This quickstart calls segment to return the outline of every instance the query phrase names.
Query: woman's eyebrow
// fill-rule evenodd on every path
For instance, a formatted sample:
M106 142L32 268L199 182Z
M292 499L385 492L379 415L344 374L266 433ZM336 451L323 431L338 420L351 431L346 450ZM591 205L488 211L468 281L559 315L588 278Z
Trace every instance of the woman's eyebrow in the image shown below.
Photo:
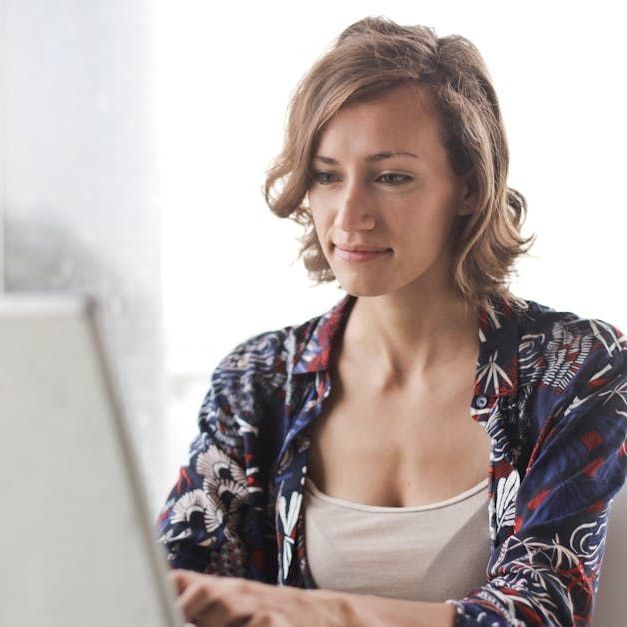
M374 162L383 160L398 156L407 156L418 159L419 157L414 153L403 151L385 151L367 156L365 160L368 162ZM314 159L330 165L339 165L338 161L332 158L320 155L316 155Z

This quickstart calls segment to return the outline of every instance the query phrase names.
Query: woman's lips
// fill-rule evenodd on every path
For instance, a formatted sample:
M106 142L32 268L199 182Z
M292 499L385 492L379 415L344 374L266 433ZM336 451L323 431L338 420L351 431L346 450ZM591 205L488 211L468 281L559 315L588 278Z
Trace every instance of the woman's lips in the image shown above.
M391 252L391 249L355 250L356 249L345 248L335 245L335 252L338 257L343 260L353 262L363 262L379 258Z

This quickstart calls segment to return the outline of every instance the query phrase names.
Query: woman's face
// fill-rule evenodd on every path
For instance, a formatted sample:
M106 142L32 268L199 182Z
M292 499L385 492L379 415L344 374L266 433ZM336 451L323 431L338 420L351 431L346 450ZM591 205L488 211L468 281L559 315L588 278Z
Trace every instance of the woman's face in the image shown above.
M370 102L349 104L341 109L324 128L311 165L314 180L308 192L309 203L317 235L327 260L340 284L348 293L358 296L377 296L420 285L427 290L451 285L451 229L456 215L470 213L470 194L465 178L454 173L441 139L438 114L423 88L399 86Z

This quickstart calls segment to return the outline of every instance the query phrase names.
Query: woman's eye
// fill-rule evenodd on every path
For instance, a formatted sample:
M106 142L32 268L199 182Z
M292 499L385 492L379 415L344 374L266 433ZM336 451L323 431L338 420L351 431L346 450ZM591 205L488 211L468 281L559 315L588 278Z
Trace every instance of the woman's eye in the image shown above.
M397 186L408 182L412 180L412 177L408 175L397 173L385 173L376 180L390 186ZM317 171L312 174L312 181L321 185L329 185L337 182L341 179L338 175L332 172L324 171Z
M389 185L397 185L408 182L412 179L410 176L404 174L392 173L385 173L378 179Z
M313 181L322 185L329 184L335 182L336 178L335 174L328 172L321 171L317 172L314 172L312 176Z

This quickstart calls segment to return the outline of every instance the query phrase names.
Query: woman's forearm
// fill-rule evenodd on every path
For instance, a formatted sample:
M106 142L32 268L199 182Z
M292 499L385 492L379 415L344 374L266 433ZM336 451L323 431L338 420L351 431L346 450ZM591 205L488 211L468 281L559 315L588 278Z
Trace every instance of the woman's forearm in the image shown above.
M392 625L396 627L452 627L454 623L455 609L453 605L444 603L410 601L374 596L323 590L309 591L327 601L335 602L344 619L342 624L352 627L386 627Z

